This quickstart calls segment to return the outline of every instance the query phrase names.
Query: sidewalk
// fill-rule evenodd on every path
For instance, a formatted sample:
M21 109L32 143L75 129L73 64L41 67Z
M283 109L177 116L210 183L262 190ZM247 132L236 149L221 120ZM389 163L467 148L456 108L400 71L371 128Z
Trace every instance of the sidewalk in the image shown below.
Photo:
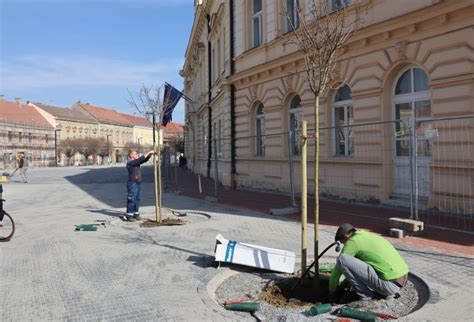
M422 235L417 237L409 237L402 239L396 239L388 237L389 228L387 220L391 217L409 218L409 213L404 210L384 207L346 203L335 201L321 200L320 205L320 224L332 227L335 231L341 223L350 222L355 226L375 232L385 236L395 243L422 247L474 258L474 235L472 234L432 227L426 227ZM270 209L291 207L291 198L287 195L275 193L240 190L233 190L219 186L219 203L253 210L268 213ZM198 176L190 171L178 168L178 190L186 196L200 199L204 199L209 196L214 196L214 180L201 176L202 193L199 192L198 181ZM308 199L308 223L314 223L314 199ZM284 216L275 216L275 220L283 220L300 221L300 212ZM170 192L176 189L175 177L170 177ZM296 203L300 205L300 198L297 198Z

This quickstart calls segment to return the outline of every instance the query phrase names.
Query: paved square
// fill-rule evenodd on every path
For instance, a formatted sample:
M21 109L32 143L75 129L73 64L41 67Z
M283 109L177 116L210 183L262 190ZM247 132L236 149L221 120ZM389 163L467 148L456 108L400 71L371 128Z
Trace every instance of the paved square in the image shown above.
M53 168L33 170L29 173L30 183L12 182L4 186L5 209L16 219L17 231L9 243L0 243L0 315L2 321L47 320L166 320L221 321L241 318L213 302L205 291L207 283L218 273L217 269L206 266L213 258L215 236L219 233L231 239L298 252L300 228L298 224L260 213L171 194L164 195L164 206L179 209L193 209L210 213L211 219L195 216L185 217L186 225L154 228L139 228L137 224L120 222L117 217L124 209L126 197L126 171L123 167L89 168ZM431 300L425 307L411 315L411 319L450 320L464 320L473 313L473 259L404 246L401 251L412 271L427 282L432 292ZM154 217L150 168L144 168L142 215L149 218ZM96 232L74 232L74 225L92 223L96 220L107 220L107 227L99 227ZM322 248L333 240L333 230L323 226L321 230ZM335 260L336 253L330 252L327 260Z

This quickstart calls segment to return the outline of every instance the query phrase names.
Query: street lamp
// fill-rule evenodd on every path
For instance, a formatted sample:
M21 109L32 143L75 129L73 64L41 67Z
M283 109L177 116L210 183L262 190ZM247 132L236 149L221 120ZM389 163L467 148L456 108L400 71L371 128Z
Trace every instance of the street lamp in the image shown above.
M55 166L58 167L58 159L57 142L57 138L58 140L57 136L59 136L56 134L62 130L60 129L56 129L54 130L55 146Z
M109 141L109 137L113 135L109 134L108 134L106 135L107 147L107 152L108 162L110 166L110 152Z

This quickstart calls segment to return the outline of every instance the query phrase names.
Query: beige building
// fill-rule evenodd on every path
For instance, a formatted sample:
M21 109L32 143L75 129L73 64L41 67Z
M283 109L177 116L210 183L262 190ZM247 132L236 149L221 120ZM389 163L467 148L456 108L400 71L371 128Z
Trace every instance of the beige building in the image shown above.
M186 101L186 120L185 135L186 153L189 167L198 173L209 176L214 177L213 162L218 162L219 174L219 180L227 185L231 184L232 167L231 144L229 140L232 134L231 119L232 112L231 85L228 80L232 72L231 47L231 21L230 14L232 1L216 0L218 1L195 1L195 16L190 39L186 52L186 60L181 74L184 78L184 94L191 98L192 102Z
M430 0L368 1L328 1L334 11L341 5L368 5L363 27L350 38L332 76L333 88L324 93L321 103L321 189L324 194L345 198L386 200L397 197L403 199L418 190L419 199L426 207L453 212L474 213L474 151L473 56L474 40L473 33L474 9L472 0L434 1ZM307 1L235 0L231 11L223 11L223 15L233 15L233 33L225 39L233 39L231 60L235 65L225 84L235 88L234 100L227 104L231 123L225 126L229 139L222 151L232 152L231 142L235 143L235 158L230 158L230 163L235 165L234 183L238 186L289 191L291 178L298 193L300 176L299 131L302 119L307 120L309 129L314 127L312 94L305 81L303 56L294 45L288 45L287 38L292 33L282 12L289 3L307 12L310 6ZM209 141L209 135L205 130L205 98L199 99L206 89L198 91L191 84L201 84L199 73L185 73L193 68L206 69L205 58L197 59L206 53L206 28L197 26L203 11L212 8L213 1L205 1L196 7L196 17L187 52L184 72L187 94L200 106L187 107L187 120L198 120L194 141L199 143L191 145L189 122L186 134L188 162L196 158L197 171L203 171L200 143ZM222 177L231 177L230 168L220 167ZM314 140L309 140L309 161L314 153ZM293 177L289 175L289 159L294 161ZM308 166L308 178L313 176L311 162ZM235 126L235 136L229 131Z
M121 114L115 110L96 106L86 103L78 102L71 107L72 109L86 114L94 118L99 123L98 136L106 139L107 144L110 151L110 161L113 163L119 163L126 162L127 158L127 153L124 149L128 143L132 143L134 141L133 130L133 124Z
M32 107L21 103L20 98L13 102L5 101L2 95L0 98L0 169L6 169L10 170L16 167L15 157L19 153L24 153L28 161L28 166L33 167L39 167L54 166L55 162L55 152L54 129L40 113Z
M133 126L133 142L142 147L150 148L153 144L153 126L150 121L143 117L134 116L126 114L120 114L125 117Z

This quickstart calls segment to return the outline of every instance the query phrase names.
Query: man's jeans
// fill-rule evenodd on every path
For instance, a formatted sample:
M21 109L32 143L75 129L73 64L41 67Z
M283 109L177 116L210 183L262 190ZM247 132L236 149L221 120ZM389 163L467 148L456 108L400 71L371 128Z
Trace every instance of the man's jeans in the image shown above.
M140 186L140 182L131 181L127 181L127 215L139 214L140 200L140 190L141 190Z
M374 292L376 292L381 295L386 296L393 295L399 293L400 288L392 282L381 279L370 265L350 255L342 253L338 258L337 265L341 270L346 278L357 294L362 299L373 298Z

